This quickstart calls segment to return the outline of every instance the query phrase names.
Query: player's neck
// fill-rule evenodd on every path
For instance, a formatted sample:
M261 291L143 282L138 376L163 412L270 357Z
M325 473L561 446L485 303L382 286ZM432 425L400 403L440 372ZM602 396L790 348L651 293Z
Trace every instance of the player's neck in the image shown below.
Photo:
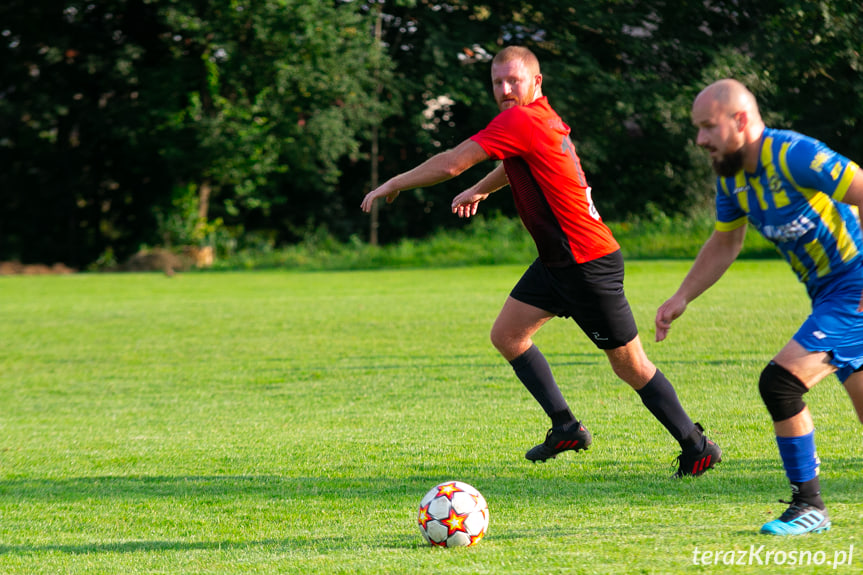
M743 168L748 173L755 173L758 169L763 142L764 132L764 127L762 126L748 138L744 156Z

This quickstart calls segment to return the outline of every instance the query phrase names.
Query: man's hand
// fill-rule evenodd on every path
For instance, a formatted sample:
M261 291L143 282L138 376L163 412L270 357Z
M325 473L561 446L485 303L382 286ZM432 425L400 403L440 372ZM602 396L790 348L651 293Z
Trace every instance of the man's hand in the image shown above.
M658 309L655 320L656 332L656 342L662 342L667 336L673 321L682 315L686 309L687 303L684 298L675 294L663 304Z
M365 196L361 204L361 209L368 214L371 210L374 200L380 197L386 197L386 203L392 203L397 198L400 192L399 190L391 191L385 188L386 184L370 192Z
M454 198L452 202L452 212L461 218L470 217L477 213L479 202L485 200L490 194L476 193L470 189L461 193Z

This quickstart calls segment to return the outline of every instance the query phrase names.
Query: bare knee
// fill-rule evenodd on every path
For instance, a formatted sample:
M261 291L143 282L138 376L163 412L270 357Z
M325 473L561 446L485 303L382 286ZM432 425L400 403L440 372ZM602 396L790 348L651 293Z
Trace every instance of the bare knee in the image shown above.
M506 347L505 339L502 333L497 329L497 325L495 324L492 329L490 333L490 339L492 344L501 354L505 355L504 350Z
M533 345L532 336L542 325L554 316L550 313L531 305L519 301L509 297L494 323L490 335L492 344L507 360L511 361L525 352Z
M521 355L530 348L533 342L530 337L525 338L501 329L497 324L491 329L490 338L492 344L504 358L510 361Z
M636 390L640 389L648 383L656 372L655 366L648 361L647 364L625 363L612 363L612 368L616 376Z
M622 347L605 351L614 372L619 378L636 390L647 384L656 372L656 368L647 357L641 345L640 341L638 337Z

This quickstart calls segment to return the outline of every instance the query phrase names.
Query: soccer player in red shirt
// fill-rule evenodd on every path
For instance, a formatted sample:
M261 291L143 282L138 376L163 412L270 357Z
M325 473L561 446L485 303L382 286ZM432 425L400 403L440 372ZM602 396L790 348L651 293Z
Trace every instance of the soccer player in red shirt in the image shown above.
M525 47L509 46L494 57L491 71L494 95L501 111L488 126L456 147L436 155L411 170L395 176L365 196L360 207L368 213L377 197L392 203L401 190L430 186L454 177L484 160L503 160L486 177L454 198L451 210L460 217L470 217L491 193L509 184L521 219L536 243L539 256L514 287L492 327L491 341L552 421L544 441L527 451L526 458L535 462L553 458L563 451L585 449L593 442L590 432L572 413L553 376L549 364L531 337L554 316L571 317L595 344L606 353L615 374L637 391L646 407L678 441L682 450L676 477L701 474L721 461L721 450L685 412L670 382L646 356L623 288L624 266L619 246L598 213L569 135L570 130L542 96L542 77L537 57Z

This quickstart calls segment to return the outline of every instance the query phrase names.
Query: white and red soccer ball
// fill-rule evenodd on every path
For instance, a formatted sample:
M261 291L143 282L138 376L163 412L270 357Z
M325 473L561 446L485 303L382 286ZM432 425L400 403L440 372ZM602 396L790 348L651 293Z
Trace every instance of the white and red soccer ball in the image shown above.
M418 523L421 534L430 545L444 547L471 546L480 541L486 533L489 523L489 512L487 502L480 492L470 485L459 481L447 481L436 486L426 493L419 504Z

